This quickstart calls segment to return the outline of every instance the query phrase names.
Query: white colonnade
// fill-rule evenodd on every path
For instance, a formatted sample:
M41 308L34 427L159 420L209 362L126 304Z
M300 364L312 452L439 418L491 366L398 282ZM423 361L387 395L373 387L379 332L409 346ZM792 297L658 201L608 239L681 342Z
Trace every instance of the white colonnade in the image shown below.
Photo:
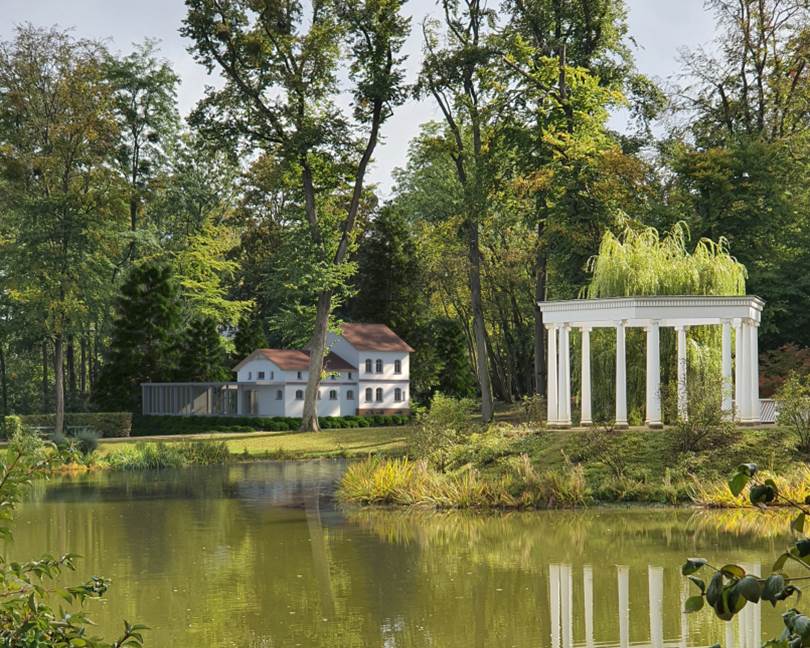
M547 376L548 424L558 427L571 426L571 331L576 330L580 334L581 360L580 383L581 425L592 424L591 332L596 328L612 328L615 332L615 426L628 426L627 394L626 328L642 328L646 330L646 398L645 423L653 428L662 426L660 347L660 328L674 328L677 340L677 406L679 417L688 418L688 330L696 326L721 326L722 409L740 422L752 424L760 421L758 365L758 328L764 303L757 297L664 296L540 302L548 335ZM732 328L734 333L734 351L732 359Z

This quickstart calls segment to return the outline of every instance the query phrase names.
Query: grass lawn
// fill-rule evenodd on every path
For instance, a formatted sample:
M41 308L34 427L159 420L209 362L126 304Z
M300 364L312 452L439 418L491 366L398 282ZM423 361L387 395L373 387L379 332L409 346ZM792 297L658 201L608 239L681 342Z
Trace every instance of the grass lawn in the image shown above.
M141 441L161 441L169 444L186 441L221 440L226 442L231 453L236 454L246 453L255 457L282 458L301 458L331 456L363 456L370 453L395 455L403 452L407 446L407 441L412 429L406 425L375 428L347 428L304 433L298 432L253 432L233 434L203 434L121 439L105 439L100 442L99 451L102 455L131 446Z

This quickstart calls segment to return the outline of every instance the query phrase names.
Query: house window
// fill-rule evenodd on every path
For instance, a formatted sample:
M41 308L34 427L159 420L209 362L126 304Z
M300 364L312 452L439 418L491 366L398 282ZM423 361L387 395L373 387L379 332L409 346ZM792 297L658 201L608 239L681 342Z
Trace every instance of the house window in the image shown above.
M401 360L395 360L394 365L394 373L396 374L400 374L402 370L401 364Z
M349 400L354 400L354 395L353 390L347 390L346 395L346 399Z
M376 359L375 373L382 373L383 371L383 363L381 359Z
M299 371L297 373L297 377L300 381L302 378L302 373L303 372Z
M270 373L270 379L273 380L274 378L274 373L272 370Z
M304 400L304 394L303 390L298 389L300 390L296 390L295 395L296 400Z
M367 373L371 373L372 371L372 360L370 359L366 359L365 362L365 372Z
M382 402L383 400L383 389L381 388L377 388L376 391L376 402Z
M373 400L373 392L372 388L366 388L365 393L365 401L368 402L372 402Z
M248 374L248 380L252 380L252 371L249 371Z
M283 393L280 389L276 391L276 400L282 400L283 398Z
M258 380L264 380L265 378L265 372L263 371L259 371L258 374Z
M352 378L352 372L348 372L348 379L351 380Z
M329 399L332 400L337 400L337 391L333 389L331 390L329 390Z
M395 388L394 393L394 399L397 403L402 401L402 390L399 388Z

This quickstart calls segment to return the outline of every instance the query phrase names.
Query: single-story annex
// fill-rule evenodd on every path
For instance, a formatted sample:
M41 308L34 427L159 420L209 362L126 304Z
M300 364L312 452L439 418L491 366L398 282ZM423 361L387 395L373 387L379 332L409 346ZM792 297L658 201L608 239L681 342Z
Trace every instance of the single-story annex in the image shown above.
M237 375L235 382L204 383L142 383L142 412L147 415L208 415L301 417L308 378L309 352L305 349L257 349L233 367ZM409 414L410 408L409 360L413 349L388 327L382 324L347 323L341 325L340 334L328 333L327 352L324 362L325 377L319 386L318 416L347 416L371 414Z

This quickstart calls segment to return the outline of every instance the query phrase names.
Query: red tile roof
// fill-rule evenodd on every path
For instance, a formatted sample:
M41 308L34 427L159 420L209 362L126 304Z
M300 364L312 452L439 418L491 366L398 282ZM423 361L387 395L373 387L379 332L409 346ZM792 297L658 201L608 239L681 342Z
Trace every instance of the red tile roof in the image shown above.
M413 348L404 341L386 325L382 324L356 323L344 323L341 327L342 336L353 346L359 350L384 351L407 352L414 352Z
M307 370L309 367L309 351L305 350L285 349L276 349L265 348L261 349L257 349L237 365L233 370L238 370L246 362L257 355L261 355L275 364L282 370ZM356 370L356 368L344 359L329 351L325 358L324 367L327 371L347 371Z

